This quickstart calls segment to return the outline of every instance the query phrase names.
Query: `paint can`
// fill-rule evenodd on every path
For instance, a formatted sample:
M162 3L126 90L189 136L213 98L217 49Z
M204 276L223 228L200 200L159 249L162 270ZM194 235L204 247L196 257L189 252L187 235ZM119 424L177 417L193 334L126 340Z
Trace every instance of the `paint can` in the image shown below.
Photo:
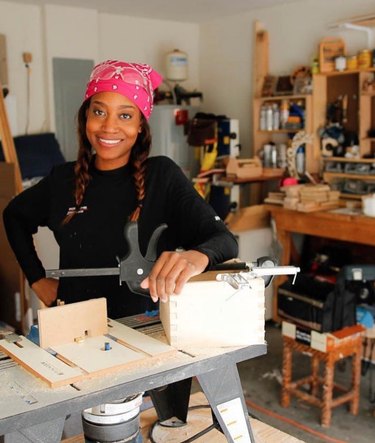
M136 443L141 440L139 428L139 416L143 393L122 399L116 402L99 405L95 407L86 409L82 412L82 422L85 440L86 443L99 443L103 442L122 443Z
M358 68L361 69L366 69L371 67L372 65L372 54L371 50L365 49L358 53Z
M347 59L347 69L350 70L356 70L358 67L358 60L357 56L348 56Z

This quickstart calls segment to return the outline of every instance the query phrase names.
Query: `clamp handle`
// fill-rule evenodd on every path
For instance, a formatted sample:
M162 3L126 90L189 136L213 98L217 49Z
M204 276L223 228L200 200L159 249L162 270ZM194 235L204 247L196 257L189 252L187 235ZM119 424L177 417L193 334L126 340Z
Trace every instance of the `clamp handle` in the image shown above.
M151 270L157 257L157 243L163 231L167 228L167 224L162 224L155 229L151 236L147 249L146 257L143 256L139 248L138 233L138 222L128 222L125 226L124 231L124 235L128 245L128 254L119 261L120 275L120 282L126 282L130 290L134 293L146 296L149 296L149 290L141 288L140 284L149 273Z

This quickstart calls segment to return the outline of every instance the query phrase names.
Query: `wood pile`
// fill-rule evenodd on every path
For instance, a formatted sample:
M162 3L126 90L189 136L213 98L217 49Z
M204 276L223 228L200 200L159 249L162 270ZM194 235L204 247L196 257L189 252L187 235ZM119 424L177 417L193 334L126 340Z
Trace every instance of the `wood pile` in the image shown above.
M269 194L265 201L267 203L277 204L281 205L285 208L305 212L309 212L332 209L339 207L339 199L340 193L337 191L332 191L329 185L325 184L299 184L282 187L279 193L274 192Z

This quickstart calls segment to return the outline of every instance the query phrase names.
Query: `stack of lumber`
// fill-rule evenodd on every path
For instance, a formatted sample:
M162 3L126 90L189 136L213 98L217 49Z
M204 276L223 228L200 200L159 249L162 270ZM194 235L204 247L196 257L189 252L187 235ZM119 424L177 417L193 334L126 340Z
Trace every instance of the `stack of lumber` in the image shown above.
M264 200L265 203L267 203L279 205L283 206L285 195L285 193L283 192L276 192L272 191L268 193L268 195Z
M328 184L303 184L301 185L294 185L281 188L285 193L285 197L283 202L283 206L288 209L297 210L303 212L310 212L331 209L335 208L339 206L339 191L332 191Z

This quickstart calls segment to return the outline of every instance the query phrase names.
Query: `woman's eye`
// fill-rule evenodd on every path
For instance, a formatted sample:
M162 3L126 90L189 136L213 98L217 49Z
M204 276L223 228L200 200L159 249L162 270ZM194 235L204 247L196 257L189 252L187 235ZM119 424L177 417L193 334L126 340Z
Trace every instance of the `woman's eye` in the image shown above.
M104 115L104 112L98 109L94 109L93 112L95 115L100 116Z
M127 113L124 113L120 115L120 118L123 119L130 119L131 117L131 115Z

